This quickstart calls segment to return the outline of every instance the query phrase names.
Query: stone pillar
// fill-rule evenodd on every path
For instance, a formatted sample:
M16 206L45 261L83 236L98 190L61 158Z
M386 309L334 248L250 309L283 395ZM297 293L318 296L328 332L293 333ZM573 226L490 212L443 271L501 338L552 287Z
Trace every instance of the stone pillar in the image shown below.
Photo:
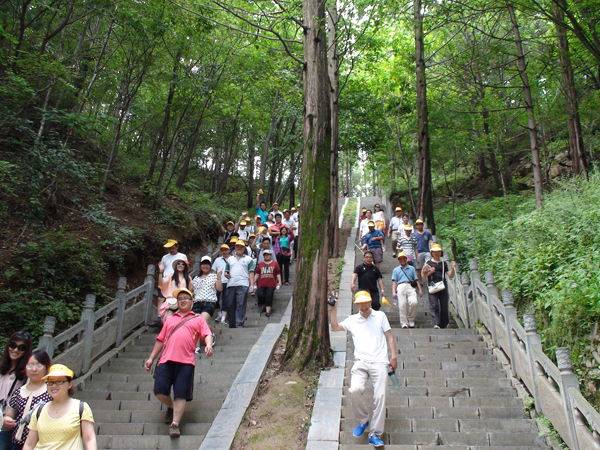
M474 312L475 322L480 321L480 315L478 310L476 289L475 281L481 281L481 276L478 270L478 262L476 258L469 259L470 275L471 286L473 298Z
M511 330L511 324L518 321L516 308L514 306L514 301L513 294L512 290L507 289L502 291L502 301L504 305L505 313L505 319L506 323L507 333L509 344L510 349L505 349L509 354L511 362L511 372L513 377L516 377L515 360L515 356L514 345L516 344L514 341Z
M146 325L151 324L156 317L153 313L153 303L155 284L155 275L156 267L153 265L148 265L147 274L145 278L146 292L145 296L146 308Z
M52 316L46 316L43 327L43 334L40 338L38 347L45 350L52 359L55 348L55 343L53 335L55 328L56 322L56 318Z
M90 369L92 360L93 340L94 335L95 315L94 311L96 300L96 296L93 294L87 294L85 301L84 310L81 316L81 321L86 323L86 328L84 333L82 359L82 366L81 373L85 373Z
M485 283L487 288L488 302L488 306L490 321L490 331L492 338L492 342L494 347L498 347L497 335L495 327L495 322L494 317L495 317L493 304L492 299L493 296L498 297L498 292L495 283L494 276L492 271L486 271L484 275L485 277Z
M460 275L461 277L462 293L462 297L464 301L464 311L466 315L466 321L465 326L471 329L472 325L470 317L468 301L467 294L469 287L470 281L469 276L465 271Z
M541 414L542 411L538 386L537 381L538 372L537 365L534 360L532 350L534 346L541 348L541 341L540 337L537 333L537 326L535 318L535 314L530 313L523 316L524 322L524 327L526 334L526 348L532 381L533 387L533 391L532 393L534 397L536 410Z
M119 277L118 283L118 287L115 296L115 301L118 301L117 318L116 346L120 346L123 341L124 337L124 322L127 299L126 296L126 291L127 281L126 277Z
M573 388L579 391L579 385L577 376L573 372L573 368L570 349L566 347L560 347L555 350L557 361L557 365L560 372L561 379L560 388L560 393L563 401L564 411L568 426L570 435L570 442L564 439L571 450L579 450L580 448L577 439L573 409L571 403L569 389Z
M200 275L200 268L201 256L199 252L198 251L195 255L195 259L194 263L193 270L197 275ZM210 248L208 254L210 255Z

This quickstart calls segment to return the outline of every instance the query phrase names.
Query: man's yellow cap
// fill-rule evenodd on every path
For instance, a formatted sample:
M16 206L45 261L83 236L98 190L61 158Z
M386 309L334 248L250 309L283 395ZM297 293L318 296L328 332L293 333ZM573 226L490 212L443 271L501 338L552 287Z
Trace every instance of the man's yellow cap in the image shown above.
M367 291L358 291L354 296L354 304L371 302L372 300L371 294Z
M163 246L165 248L169 248L175 245L178 245L178 242L176 240L172 239L168 239L167 243Z

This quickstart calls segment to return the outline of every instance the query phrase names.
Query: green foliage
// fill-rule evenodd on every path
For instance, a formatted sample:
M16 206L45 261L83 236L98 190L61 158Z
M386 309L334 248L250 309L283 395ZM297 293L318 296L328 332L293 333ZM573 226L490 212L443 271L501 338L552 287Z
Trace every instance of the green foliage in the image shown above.
M561 346L571 347L574 365L581 373L586 372L583 360L588 357L590 337L600 319L600 237L600 174L593 172L588 181L578 178L561 182L546 196L543 211L535 211L533 200L527 197L509 196L509 201L514 220L510 220L503 198L486 201L478 200L459 207L456 222L449 220L449 205L436 216L441 224L439 236L448 250L450 235L456 238L462 266L466 266L468 257L478 257L481 272L492 269L499 289L513 289L516 304L520 312L535 311L540 326L539 331L545 351L554 360L554 348ZM588 389L584 377L582 388L589 397L596 389Z
M11 288L0 291L0 321L6 334L12 330L27 329L36 337L41 336L44 319L47 315L56 317L59 330L79 321L84 296L89 293L97 294L97 304L101 304L108 294L104 284L104 273L107 267L102 261L98 249L94 243L86 239L74 238L63 232L49 232L40 237L37 241L19 245L13 252L12 263L4 274L10 282Z

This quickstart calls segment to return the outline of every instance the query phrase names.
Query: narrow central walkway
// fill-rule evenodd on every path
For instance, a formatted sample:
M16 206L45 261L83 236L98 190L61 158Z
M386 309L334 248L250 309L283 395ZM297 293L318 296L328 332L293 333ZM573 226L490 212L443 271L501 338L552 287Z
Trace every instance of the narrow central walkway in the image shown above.
M387 394L387 409L385 431L382 438L388 450L479 450L484 448L529 450L547 448L538 435L536 421L524 418L523 405L501 365L479 335L468 329L458 329L453 319L448 329L435 331L429 316L427 292L420 298L415 329L400 329L398 308L391 299L392 287L391 275L398 262L392 257L391 240L386 238L387 249L381 266L386 292L392 306L383 306L382 310L387 314L395 338L398 355L398 375L401 387L395 391L389 382ZM369 448L367 432L360 438L354 438L352 432L357 423L353 417L349 395L350 371L354 361L352 340L349 336L345 374L340 441L340 450L364 450ZM370 209L382 199L376 198L362 198L360 206ZM372 387L368 382L365 394L368 403L372 403ZM362 263L362 253L356 250L356 265Z

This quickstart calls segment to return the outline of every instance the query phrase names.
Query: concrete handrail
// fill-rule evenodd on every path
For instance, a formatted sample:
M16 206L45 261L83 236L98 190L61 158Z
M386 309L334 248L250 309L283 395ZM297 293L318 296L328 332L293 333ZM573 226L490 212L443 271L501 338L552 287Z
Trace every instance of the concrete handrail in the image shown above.
M447 279L450 300L458 317L467 329L479 321L489 332L493 345L503 351L510 363L510 369L513 376L522 381L534 399L536 411L548 418L563 440L571 450L600 449L600 415L581 394L577 377L573 372L570 350L565 347L556 349L557 364L544 354L534 315L524 313L523 320L524 326L518 321L512 291L505 289L499 297L492 272L485 272L485 284L481 279L476 258L469 261L470 275L462 274L460 284L457 280L459 274L453 279Z

